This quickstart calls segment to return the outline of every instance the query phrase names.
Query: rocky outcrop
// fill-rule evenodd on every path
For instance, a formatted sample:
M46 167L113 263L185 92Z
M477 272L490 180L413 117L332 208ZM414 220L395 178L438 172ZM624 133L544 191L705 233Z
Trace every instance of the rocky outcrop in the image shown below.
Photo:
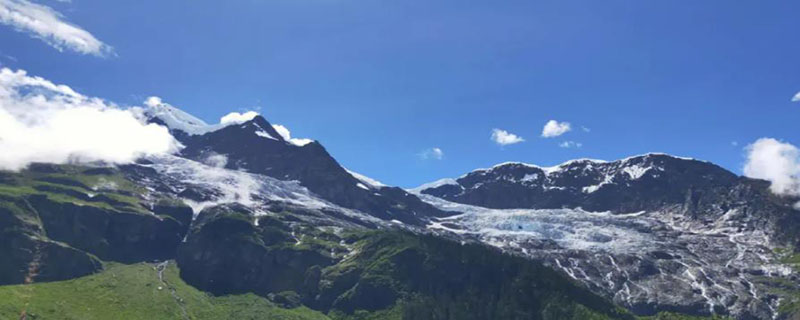
M118 211L94 206L84 206L68 202L53 201L44 195L32 195L29 199L30 204L38 213L48 237L97 256L101 259L128 263L133 262L170 259L174 257L178 247L187 231L191 217L191 210L187 207L160 207L165 216L142 213Z
M38 223L39 219L36 213L24 199L5 196L0 196L0 257L0 284L14 284L64 280L91 274L103 268L100 262L93 256L64 244L52 241L45 237L44 231Z
M179 249L177 261L181 269L181 276L187 283L215 294L254 292L261 295L274 294L286 291L294 291L300 294L308 294L303 283L312 283L320 268L333 264L332 258L321 252L300 244L283 223L265 218L264 222L254 226L255 218L248 208L237 205L227 205L207 209L201 212L185 242Z

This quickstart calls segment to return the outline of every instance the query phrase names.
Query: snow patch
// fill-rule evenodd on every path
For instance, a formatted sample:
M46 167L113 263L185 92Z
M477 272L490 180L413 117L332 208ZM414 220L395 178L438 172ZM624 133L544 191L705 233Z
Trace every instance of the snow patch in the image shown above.
M636 180L640 178L651 169L653 168L651 167L643 167L639 165L632 165L634 166L630 166L623 168L623 172L629 175L629 176L632 180Z
M261 137L274 140L279 141L278 139L272 136L268 133L266 131L260 130L255 132L256 135Z
M362 183L373 188L379 189L388 186L376 180L346 168L344 169L352 176L358 180Z

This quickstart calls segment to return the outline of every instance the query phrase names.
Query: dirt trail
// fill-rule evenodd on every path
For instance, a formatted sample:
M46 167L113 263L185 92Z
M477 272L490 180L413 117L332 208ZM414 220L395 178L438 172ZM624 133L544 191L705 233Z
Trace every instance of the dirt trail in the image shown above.
M34 294L34 286L31 286L34 282L39 270L42 259L42 255L41 242L37 242L37 243L34 247L33 255L31 260L28 264L27 272L26 273L23 284L24 286L26 300L23 309L20 313L19 320L27 320L28 316L27 311L30 301Z
M171 295L180 308L182 314L182 318L186 320L190 319L186 310L184 301L177 293L175 288L165 279L164 272L168 266L169 261L164 261L155 264L155 269L157 272L158 279L162 286L158 286L160 291L164 288L168 289Z

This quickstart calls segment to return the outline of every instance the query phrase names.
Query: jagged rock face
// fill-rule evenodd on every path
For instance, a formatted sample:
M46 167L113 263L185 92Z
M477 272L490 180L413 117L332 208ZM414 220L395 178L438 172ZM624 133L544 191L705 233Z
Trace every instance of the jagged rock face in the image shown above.
M368 185L357 179L338 164L322 145L315 141L304 145L296 145L283 139L263 117L257 116L253 120L237 125L233 125L201 135L187 135L179 132L175 134L186 147L180 154L185 157L207 163L219 160L227 168L265 175L283 180L297 180L305 187L322 198L344 207L359 210L384 220L396 220L415 225L423 225L424 216L441 216L446 214L421 201L415 196L399 188L383 186L379 187Z
M161 260L173 257L191 222L191 211L186 207L170 208L168 212L181 218L183 221L138 213L122 212L53 201L44 196L32 196L30 202L39 215L50 239L66 243L73 247L93 254L102 259L129 263L141 261Z
M82 251L70 247L47 239L41 227L32 221L37 218L35 213L31 211L27 203L21 199L16 199L0 196L0 201L4 203L0 207L0 252L3 256L0 260L0 284L14 284L65 280L90 274L102 268L100 261Z
M180 248L177 259L181 269L181 277L194 286L216 294L223 294L253 292L263 295L288 291L294 291L307 296L313 288L304 289L304 282L316 286L315 277L319 277L319 269L333 263L332 258L305 246L297 246L298 242L286 225L268 217L263 217L263 223L253 224L254 217L248 208L237 205L208 208L200 213L186 241Z
M788 266L781 265L773 249L777 247L798 247L798 212L791 207L796 199L777 197L771 193L767 182L740 177L710 163L655 154L611 162L584 160L571 161L556 167L546 168L522 164L503 164L487 170L478 170L456 179L418 190L426 201L446 210L465 212L462 216L434 220L430 228L472 238L543 261L584 283L589 287L640 314L652 314L658 311L675 311L702 315L729 314L742 319L767 319L776 316L780 298L781 286L798 283L796 276Z
M20 172L0 172L0 257L0 283L15 283L63 280L86 275L102 269L100 259L127 263L173 258L192 220L192 209L180 203L168 200L155 193L151 193L123 178L118 170L112 167L89 167L36 164Z
M610 211L624 213L656 209L668 205L685 203L687 199L694 203L704 193L729 188L739 180L737 176L713 164L699 161L681 159L664 155L648 155L612 162L589 160L574 160L556 167L545 168L519 163L503 164L490 169L474 171L456 180L457 184L448 184L424 190L420 192L456 202L501 209L514 208L525 208L548 209L581 207L590 211Z

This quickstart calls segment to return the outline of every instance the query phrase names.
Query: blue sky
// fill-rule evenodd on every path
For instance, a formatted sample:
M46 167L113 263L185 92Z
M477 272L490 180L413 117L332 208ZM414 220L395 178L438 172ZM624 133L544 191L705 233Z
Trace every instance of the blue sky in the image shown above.
M6 24L0 26L0 64L70 86L77 91L125 105L139 105L152 94L211 123L230 112L257 109L270 121L288 126L294 136L318 139L344 166L389 184L410 187L508 160L548 165L583 157L611 160L645 152L663 152L709 160L741 174L746 145L767 136L794 144L800 143L800 104L789 101L800 89L800 42L792 36L800 27L800 5L783 1L745 2L717 1L411 1L147 1L43 0L36 2L62 14L61 19L80 27L113 49L99 57L62 47L62 51ZM520 136L526 141L502 146L489 139L495 127ZM553 138L540 137L548 120L570 123L572 130ZM0 0L0 4L21 3L25 0ZM571 149L558 146L572 140Z

